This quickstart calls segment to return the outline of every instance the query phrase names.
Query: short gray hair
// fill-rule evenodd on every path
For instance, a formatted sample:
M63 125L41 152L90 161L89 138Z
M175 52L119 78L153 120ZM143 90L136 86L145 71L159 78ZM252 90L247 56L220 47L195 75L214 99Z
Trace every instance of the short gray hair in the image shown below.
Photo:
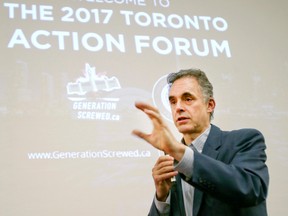
M208 102L210 98L213 98L213 87L211 83L204 72L202 70L194 68L190 68L192 69L188 69L177 71L179 72L170 73L167 77L167 82L170 87L171 87L174 82L179 79L185 77L192 77L196 79L199 84L202 94L204 98L205 102ZM211 114L211 119L213 116L214 110Z

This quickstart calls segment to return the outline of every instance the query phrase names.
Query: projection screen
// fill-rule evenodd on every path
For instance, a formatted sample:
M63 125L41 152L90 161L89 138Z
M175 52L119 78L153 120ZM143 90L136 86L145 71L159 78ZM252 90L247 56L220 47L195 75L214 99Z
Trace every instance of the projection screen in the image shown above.
M149 102L158 108L177 139L181 139L171 120L165 80L168 73L189 68L200 68L206 72L214 86L216 104L215 117L212 123L226 130L245 128L256 128L264 134L267 145L268 164L271 177L268 201L269 215L285 215L287 211L288 153L287 140L288 105L286 100L288 89L287 83L288 77L287 38L288 2L283 0L273 1L176 0L100 0L24 1L2 1L0 7L1 25L0 118L0 215L6 216L97 215L130 216L147 215L154 195L154 185L151 173L152 167L161 153L130 133L134 128L149 132L152 128L150 119L134 107L135 100Z

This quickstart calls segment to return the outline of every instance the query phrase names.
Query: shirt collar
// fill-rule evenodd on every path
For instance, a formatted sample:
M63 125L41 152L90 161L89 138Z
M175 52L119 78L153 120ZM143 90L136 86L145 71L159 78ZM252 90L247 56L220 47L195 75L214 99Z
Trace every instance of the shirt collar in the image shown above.
M204 147L204 145L207 139L211 129L211 125L209 125L209 127L199 136L192 142L190 146L194 145L193 146L195 147L197 151L201 153ZM182 141L185 145L184 139L183 137Z

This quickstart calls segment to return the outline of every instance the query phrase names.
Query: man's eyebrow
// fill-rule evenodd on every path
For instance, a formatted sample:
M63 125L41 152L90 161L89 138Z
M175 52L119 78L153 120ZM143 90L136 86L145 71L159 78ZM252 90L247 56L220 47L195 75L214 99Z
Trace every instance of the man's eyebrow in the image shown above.
M170 96L168 97L169 101L175 98L174 96Z
M193 94L189 92L185 92L180 96L182 97L193 96ZM171 100L175 98L175 96L171 95L167 98L169 98L169 100Z
M193 96L193 94L189 92L185 92L181 95L184 96Z

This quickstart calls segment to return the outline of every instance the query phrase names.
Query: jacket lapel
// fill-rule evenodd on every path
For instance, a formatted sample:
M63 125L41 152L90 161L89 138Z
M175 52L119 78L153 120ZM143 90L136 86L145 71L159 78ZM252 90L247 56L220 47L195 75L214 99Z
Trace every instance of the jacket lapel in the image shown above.
M178 215L178 213L180 213L180 216L185 216L185 214L186 216L184 203L183 196L182 186L180 174L179 173L176 177L177 180L176 183L177 190L176 194L177 198L175 199L177 199L176 203L179 203L179 208L178 206L179 212L173 214L171 215L175 216L173 215Z
M211 129L207 139L204 145L204 147L202 153L212 158L214 158L216 159L218 155L218 151L217 150L221 144L221 130L217 127L213 125L211 125ZM195 188L194 194L193 209L193 216L197 216L198 212L199 212L202 201L203 196L203 192Z

